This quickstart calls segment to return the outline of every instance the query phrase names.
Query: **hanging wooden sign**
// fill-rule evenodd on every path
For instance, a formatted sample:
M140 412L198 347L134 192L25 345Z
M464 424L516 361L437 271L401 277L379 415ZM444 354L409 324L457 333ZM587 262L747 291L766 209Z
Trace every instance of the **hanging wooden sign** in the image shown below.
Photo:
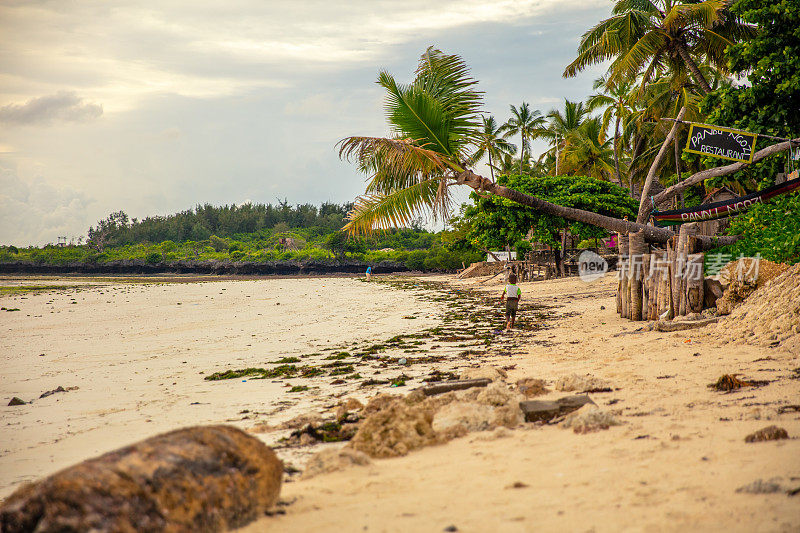
M735 161L752 162L757 135L748 132L701 124L691 124L686 148L686 152L712 156Z

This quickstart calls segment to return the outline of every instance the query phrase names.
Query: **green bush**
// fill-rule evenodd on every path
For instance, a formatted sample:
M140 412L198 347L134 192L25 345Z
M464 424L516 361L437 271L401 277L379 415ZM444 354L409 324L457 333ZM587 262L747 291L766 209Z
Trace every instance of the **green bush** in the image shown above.
M209 239L210 244L214 249L217 252L227 251L229 247L229 243L226 240L216 236L217 235L211 235Z
M529 240L521 239L515 243L515 249L517 253L517 259L523 260L526 254L532 250L532 246Z
M168 262L173 262L178 260L178 256L175 252L171 252L164 255L164 260Z
M741 255L751 257L758 255L771 261L792 264L800 262L800 192L773 200L769 203L756 205L747 212L733 219L728 231L729 235L742 235L741 239L732 245L723 248L717 251L728 254L735 258Z
M156 264L160 262L162 257L160 253L155 251L154 251L147 254L145 260L148 264Z
M425 260L427 255L426 251L422 250L416 250L409 253L406 262L406 266L411 270L423 270L425 267Z

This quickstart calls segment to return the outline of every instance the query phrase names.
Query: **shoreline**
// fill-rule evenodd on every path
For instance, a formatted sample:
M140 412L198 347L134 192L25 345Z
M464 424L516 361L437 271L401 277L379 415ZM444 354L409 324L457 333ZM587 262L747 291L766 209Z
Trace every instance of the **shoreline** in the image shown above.
M480 302L437 285L437 277L376 276L371 283L350 276L225 278L167 277L127 278L82 277L4 277L7 287L44 285L48 290L4 293L0 298L6 308L22 310L6 313L9 343L4 349L1 420L10 432L0 460L6 473L0 491L7 493L22 480L30 480L64 466L161 431L198 423L231 423L245 430L267 423L273 425L308 411L329 412L343 395L366 401L375 394L412 388L471 363L486 349L490 324L469 324L451 312L475 313ZM204 380L214 373L254 367L277 368L284 366L298 369L262 381L251 377L213 381ZM278 454L300 467L316 447L286 447ZM258 435L272 446L291 431ZM12 396L34 401L31 405L5 407ZM39 400L40 394L61 386L69 390ZM320 306L312 317L305 308L310 297ZM52 467L43 466L35 459L48 454ZM305 295L301 302L290 296L299 292ZM110 435L112 427L128 436ZM312 377L301 377L305 368Z
M786 494L800 488L800 414L780 407L797 403L800 385L796 377L800 354L745 344L723 344L712 328L676 333L645 331L640 324L619 318L614 311L616 280L609 276L588 285L574 278L520 284L525 296L539 303L564 305L550 327L533 334L522 353L483 359L483 366L508 369L507 384L523 378L543 379L552 392L534 399L552 400L571 393L554 390L559 380L575 375L601 379L609 384L609 391L588 394L602 410L613 414L622 424L582 435L557 425L525 424L511 431L480 431L392 459L372 459L371 463L284 484L281 513L260 520L242 529L245 533L276 529L289 532L325 529L399 531L717 531L796 531L800 521L799 497ZM708 387L723 373L735 373L767 384L724 393ZM787 429L789 440L748 443L745 436L772 424ZM476 280L449 280L453 287L476 286ZM500 283L481 288L495 295Z
M164 274L179 275L183 274L260 276L267 275L299 275L362 274L368 266L372 266L374 274L383 274L411 272L404 264L388 261L373 263L352 260L336 261L269 261L260 263L250 262L215 261L180 261L150 264L142 260L116 260L102 263L73 262L62 264L38 263L18 261L12 262L0 262L0 275L106 275L110 274L129 275L153 275Z

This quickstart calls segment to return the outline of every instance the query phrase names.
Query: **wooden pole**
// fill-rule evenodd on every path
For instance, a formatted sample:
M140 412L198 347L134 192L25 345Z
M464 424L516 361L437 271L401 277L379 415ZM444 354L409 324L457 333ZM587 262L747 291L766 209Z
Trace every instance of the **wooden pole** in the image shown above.
M673 281L675 274L676 251L675 248L677 238L673 237L667 243L667 253L668 271L666 275L666 287L665 289L667 293L665 302L666 304L666 318L671 319L675 317L676 306L675 303L677 295ZM661 315L663 316L664 312L662 311Z
M686 288L686 308L688 313L699 313L703 311L704 297L704 276L703 272L704 260L704 253L697 253L689 255L687 263Z
M628 283L629 287L630 296L629 319L636 321L642 320L642 283L643 279L642 264L644 252L646 251L646 245L643 231L641 231L629 235L629 279Z
M629 289L628 285L629 267L629 236L626 234L620 236L620 279L619 292L621 300L621 318L629 318Z
M652 256L649 252L643 255L642 268L643 285L642 296L642 320L648 320L649 318L650 299L653 293L652 288L652 283L653 279L650 275Z
M687 304L686 300L687 280L688 255L692 252L691 247L695 246L695 241L694 236L698 232L697 223L688 223L681 226L678 237L677 258L678 266L677 270L678 276L679 297L678 302L678 314L682 316L687 314Z

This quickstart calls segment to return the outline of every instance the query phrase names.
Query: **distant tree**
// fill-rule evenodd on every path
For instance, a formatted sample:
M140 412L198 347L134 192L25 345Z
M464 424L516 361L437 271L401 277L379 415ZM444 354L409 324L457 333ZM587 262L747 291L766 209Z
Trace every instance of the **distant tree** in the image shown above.
M488 164L492 178L495 179L495 169L497 164L505 155L512 156L516 153L517 149L516 145L509 143L502 135L502 127L498 126L497 122L493 116L482 116L483 127L477 143L477 149L469 159L469 163L473 165L477 164L484 156L488 156Z
M119 211L110 214L107 218L99 221L96 227L90 227L88 231L87 244L101 253L108 244L116 244L121 233L128 228L129 224L128 215L123 211Z
M546 122L538 110L531 110L528 103L524 102L517 108L511 104L510 109L512 116L499 130L509 136L519 134L521 139L520 148L520 154L518 171L527 162L530 155L530 140L535 139Z

